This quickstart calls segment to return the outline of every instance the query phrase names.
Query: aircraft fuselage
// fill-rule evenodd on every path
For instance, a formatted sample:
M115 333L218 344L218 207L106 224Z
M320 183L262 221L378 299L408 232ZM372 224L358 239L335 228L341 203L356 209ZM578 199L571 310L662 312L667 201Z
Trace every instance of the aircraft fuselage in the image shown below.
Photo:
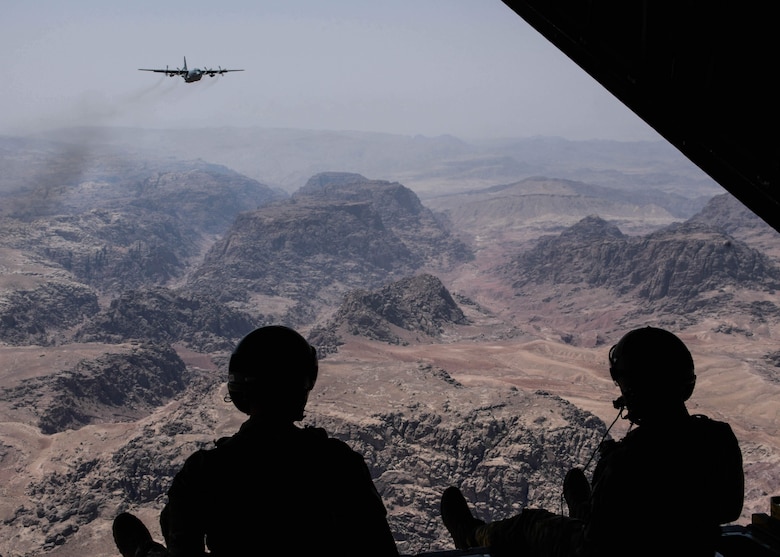
M186 75L183 76L184 81L188 83L199 81L203 76L203 72L198 69L194 69L189 71Z

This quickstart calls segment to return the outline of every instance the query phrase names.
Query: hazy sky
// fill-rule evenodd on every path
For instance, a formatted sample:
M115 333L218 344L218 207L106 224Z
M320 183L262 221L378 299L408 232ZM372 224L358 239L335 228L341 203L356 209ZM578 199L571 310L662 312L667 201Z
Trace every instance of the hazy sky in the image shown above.
M169 0L68 0L4 0L0 20L0 56L4 69L0 87L0 133L8 134L70 124L123 125L146 127L205 127L227 125L370 131L432 136L450 134L463 138L552 135L575 139L660 139L658 135L499 0L273 0ZM187 84L180 78L137 70L141 68L180 68L186 55L189 67L240 68L246 71Z

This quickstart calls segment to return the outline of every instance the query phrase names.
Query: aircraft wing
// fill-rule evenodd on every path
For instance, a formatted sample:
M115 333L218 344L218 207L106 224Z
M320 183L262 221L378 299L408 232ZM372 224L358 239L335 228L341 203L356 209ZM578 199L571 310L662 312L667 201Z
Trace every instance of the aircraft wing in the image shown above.
M242 69L222 69L221 67L217 69L203 69L203 73L212 77L218 74L221 75L228 72L232 72L245 71Z
M144 69L142 68L138 71L149 71L159 73L163 73L168 76L185 75L187 74L187 70L172 69Z

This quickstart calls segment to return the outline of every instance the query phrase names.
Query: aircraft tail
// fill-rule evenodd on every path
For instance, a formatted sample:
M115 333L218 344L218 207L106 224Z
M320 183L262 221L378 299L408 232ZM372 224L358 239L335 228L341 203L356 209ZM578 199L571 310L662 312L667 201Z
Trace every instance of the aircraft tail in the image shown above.
M186 56L183 57L184 61L183 70L187 71L187 67Z

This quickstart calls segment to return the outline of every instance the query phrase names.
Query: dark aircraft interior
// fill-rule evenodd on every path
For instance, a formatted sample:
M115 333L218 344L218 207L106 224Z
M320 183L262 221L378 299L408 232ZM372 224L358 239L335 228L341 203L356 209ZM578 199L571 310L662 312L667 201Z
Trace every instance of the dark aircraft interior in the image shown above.
M681 0L670 2L607 0L504 0L505 4L534 28L669 142L769 225L780 232L780 136L777 132L780 121L780 103L773 77L777 67L779 53L774 2L729 2L718 0Z
M504 0L504 3L731 194L771 226L780 232L780 149L778 96L772 76L777 66L778 45L773 3L680 0L672 2L609 0ZM723 526L719 556L780 556L780 508L772 509L767 495L767 513L754 514L750 524ZM661 521L658 525L658 536L668 536L672 554L675 539L684 532L665 532ZM446 552L446 556L487 555L483 550L464 552Z

